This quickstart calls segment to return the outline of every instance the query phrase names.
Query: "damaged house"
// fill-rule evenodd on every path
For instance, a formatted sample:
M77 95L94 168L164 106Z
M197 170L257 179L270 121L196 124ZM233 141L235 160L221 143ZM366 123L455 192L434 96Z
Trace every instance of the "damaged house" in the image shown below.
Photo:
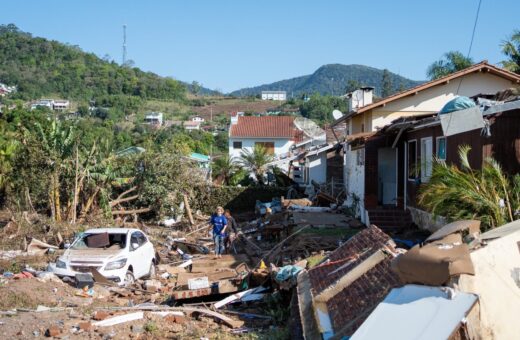
M469 144L473 150L470 154L472 166L481 164L483 157L493 156L500 162L508 155L517 155L516 159L511 157L502 165L509 170L518 169L518 146L517 142L519 133L517 117L514 113L499 113L497 106L482 113L487 120L491 136L481 137L482 126L476 125L470 132L466 127L462 132L453 130L446 135L437 114L446 104L458 96L477 97L483 94L494 94L518 85L520 81L520 76L489 64L485 60L466 69L391 96L377 102L371 102L370 95L358 103L352 103L353 110L335 122L336 126L344 123L347 134L343 141L345 187L347 194L346 204L355 206L362 221L366 224L375 224L383 228L392 229L408 226L413 221L423 227L432 221L416 210L415 198L418 186L428 180L432 165L431 160L436 156L449 162L456 162L458 145ZM512 111L509 107L501 111ZM362 94L371 90L363 89ZM454 126L452 118L450 124Z
M396 254L395 245L391 238L374 225L361 231L347 241L328 256L327 260L307 271L302 271L298 278L298 284L297 288L299 309L302 322L303 334L305 339L335 338L350 337L374 309L384 298L391 289L399 285L399 278L391 269L391 262Z
M288 116L245 116L240 112L234 112L231 116L231 125L229 131L229 156L233 159L239 159L244 152L252 152L257 145L265 148L269 154L273 155L274 159L268 166L275 166L291 177L297 183L304 186L310 185L312 181L319 183L327 182L327 152L334 147L326 142L326 133L317 124L310 120L302 117Z

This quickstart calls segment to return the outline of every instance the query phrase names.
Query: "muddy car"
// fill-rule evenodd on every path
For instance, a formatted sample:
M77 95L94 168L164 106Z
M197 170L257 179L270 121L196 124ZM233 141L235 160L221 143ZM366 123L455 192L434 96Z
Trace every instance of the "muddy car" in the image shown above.
M98 229L90 229L79 235L65 252L56 262L54 273L59 276L74 276L78 273L90 273L93 267L104 277L121 285L131 284L135 280L144 277L150 277L155 275L155 266L156 262L154 247L148 238L141 230L122 228L102 228Z

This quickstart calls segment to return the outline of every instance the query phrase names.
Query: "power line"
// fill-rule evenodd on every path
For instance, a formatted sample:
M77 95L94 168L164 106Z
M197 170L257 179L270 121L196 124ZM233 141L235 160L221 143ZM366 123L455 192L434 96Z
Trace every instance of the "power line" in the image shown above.
M476 16L474 22L471 38L469 47L468 52L466 56L466 59L468 59L471 53L472 48L476 31L477 24L478 22L479 14L481 6L482 0L479 0ZM456 93L458 95L463 79L463 77L461 77L461 78L458 85Z

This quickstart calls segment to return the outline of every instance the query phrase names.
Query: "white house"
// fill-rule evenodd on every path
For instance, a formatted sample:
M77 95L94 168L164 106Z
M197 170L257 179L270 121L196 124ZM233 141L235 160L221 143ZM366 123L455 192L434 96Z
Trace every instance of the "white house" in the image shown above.
M262 100L267 100L284 101L287 99L286 92L287 91L262 91L261 94Z
M31 110L37 109L37 108L41 107L45 107L51 110L53 109L54 101L53 99L40 99L31 105Z
M195 116L191 118L191 121L196 122L201 122L201 123L205 121L205 119L203 117L199 116Z
M159 112L149 112L145 117L145 123L150 125L157 126L162 126L163 122L163 113Z
M231 117L231 124L229 132L229 158L240 158L244 151L253 152L255 145L260 145L267 149L276 159L268 165L277 167L291 176L297 182L301 184L310 184L312 180L321 183L325 182L327 165L325 148L329 147L326 143L325 132L313 122L305 118L290 116L245 116L239 113L233 113Z
M69 109L70 104L69 100L54 100L53 107L54 110L59 111L64 111L68 109Z
M184 124L183 125L185 130L200 130L201 122L199 121L186 121L182 123Z

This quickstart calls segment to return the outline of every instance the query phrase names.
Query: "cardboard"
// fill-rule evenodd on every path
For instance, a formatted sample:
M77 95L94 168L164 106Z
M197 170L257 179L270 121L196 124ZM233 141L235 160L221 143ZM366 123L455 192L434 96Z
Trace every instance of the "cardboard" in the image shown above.
M446 284L451 277L463 274L475 275L475 271L471 259L468 246L462 243L462 237L458 234L452 234L440 240L435 241L424 246L416 245L406 253L395 258L392 263L392 268L398 275L403 284L414 283L435 286Z

